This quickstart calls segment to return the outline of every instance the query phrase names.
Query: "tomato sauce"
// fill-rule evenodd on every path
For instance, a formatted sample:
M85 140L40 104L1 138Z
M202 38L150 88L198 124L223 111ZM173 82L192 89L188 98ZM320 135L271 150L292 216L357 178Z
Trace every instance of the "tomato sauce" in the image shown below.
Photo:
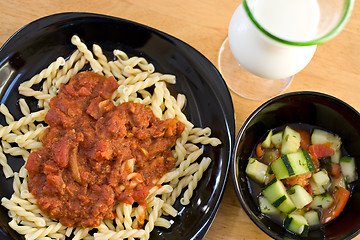
M149 191L163 175L174 167L175 160L171 150L175 143L176 139L184 129L184 124L175 119L168 119L163 121L154 116L151 109L139 103L124 103L118 106L114 105L110 97L119 85L113 77L107 78L92 72L83 72L72 77L68 84L62 86L57 96L50 100L50 109L46 116L45 121L49 126L45 131L41 139L43 148L30 154L26 166L29 175L28 184L30 192L36 197L39 208L50 217L59 219L60 223L69 227L81 226L86 227L97 227L103 218L114 219L115 215L114 207L117 203L122 202L130 204L136 203L146 206L146 198Z

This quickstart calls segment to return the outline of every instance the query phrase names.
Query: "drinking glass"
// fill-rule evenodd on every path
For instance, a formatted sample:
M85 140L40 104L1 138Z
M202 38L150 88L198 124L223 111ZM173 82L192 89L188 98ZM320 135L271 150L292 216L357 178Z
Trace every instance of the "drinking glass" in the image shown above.
M229 88L237 94L247 99L260 100L268 99L281 93L290 85L294 75L300 71L310 62L318 45L330 40L342 30L350 16L355 0L243 0L232 16L229 26L227 39L223 43L219 52L218 64L219 69Z

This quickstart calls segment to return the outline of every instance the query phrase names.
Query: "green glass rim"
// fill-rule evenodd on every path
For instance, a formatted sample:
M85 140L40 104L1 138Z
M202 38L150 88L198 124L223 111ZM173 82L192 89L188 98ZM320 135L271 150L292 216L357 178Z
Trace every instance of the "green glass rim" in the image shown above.
M343 28L346 24L351 14L355 0L346 0L345 3L344 9L341 20L339 22L334 28L323 36L313 40L309 41L299 42L286 40L278 37L272 34L263 28L255 18L251 12L248 6L247 1L249 0L243 0L243 4L245 11L248 15L251 20L259 30L272 39L281 43L297 46L304 46L317 45L326 42L337 35Z

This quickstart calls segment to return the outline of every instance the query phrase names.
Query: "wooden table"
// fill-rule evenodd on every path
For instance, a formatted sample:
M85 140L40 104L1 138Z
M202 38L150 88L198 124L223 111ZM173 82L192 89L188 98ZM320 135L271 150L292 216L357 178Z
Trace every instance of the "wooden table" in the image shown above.
M228 24L233 13L241 1L229 0L185 0L181 1L161 0L103 0L99 1L87 0L56 0L52 1L46 0L0 0L0 46L4 43L13 33L26 24L41 17L55 13L75 11L90 12L110 15L138 22L152 27L174 36L186 42L204 54L216 67L219 48L227 35ZM296 75L292 83L286 92L302 90L312 90L330 94L343 100L360 111L360 7L355 6L350 20L343 31L335 38L328 42L319 46L313 59L305 69ZM241 207L235 194L231 178L229 178L224 196L215 220L205 238L206 240L229 239L269 239L248 217ZM246 100L232 93L236 117L236 130L238 131L245 120L263 101ZM360 239L359 235L354 239Z

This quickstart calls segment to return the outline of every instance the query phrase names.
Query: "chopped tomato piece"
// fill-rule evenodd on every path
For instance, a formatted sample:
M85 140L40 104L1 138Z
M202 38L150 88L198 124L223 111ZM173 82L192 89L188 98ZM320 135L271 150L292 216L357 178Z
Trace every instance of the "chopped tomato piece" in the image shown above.
M310 184L309 180L312 175L312 173L310 172L308 173L307 173L291 177L290 177L285 180L287 185L290 187L294 185L298 184L305 188L306 190L306 186Z
M336 178L340 176L341 174L341 167L340 165L335 163L331 163L331 168L330 175Z
M55 149L54 150L54 157L56 162L59 167L63 167L64 168L68 165L69 161L69 155L71 146L71 142L65 139L66 140L60 141L56 144L59 146Z
M309 132L304 130L298 129L299 130L295 130L300 133L301 140L300 145L303 150L308 151L308 149L311 144L311 136Z
M324 157L333 156L335 152L334 151L331 147L332 144L330 143L325 143L323 144L317 144L311 145L309 146L309 150L310 154L314 156L318 159Z
M46 178L48 184L60 188L62 184L62 180L60 175L47 175Z
M328 208L323 211L321 218L321 223L324 224L329 222L338 216L343 210L349 198L350 194L350 192L346 189L342 187L338 187L333 196L334 197L334 201L332 205Z
M263 151L261 147L261 143L259 143L256 148L256 156L259 157L263 156L265 152Z

